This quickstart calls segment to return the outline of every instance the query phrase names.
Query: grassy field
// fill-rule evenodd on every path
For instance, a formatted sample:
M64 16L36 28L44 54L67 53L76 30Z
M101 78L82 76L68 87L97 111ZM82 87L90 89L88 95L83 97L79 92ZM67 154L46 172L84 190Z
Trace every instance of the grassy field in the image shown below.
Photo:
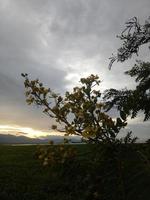
M69 166L62 170L60 166L57 168L43 167L40 161L35 158L36 146L5 146L1 145L0 148L0 200L58 200L77 200L88 199L86 200L100 199L100 197L91 197L86 194L89 190L88 186L88 182L84 176L84 173L87 174L86 171L94 169L91 163L90 168L87 167L89 163L90 158L88 153L83 163L81 161L80 166L74 166L73 172ZM150 178L149 173L146 168L145 173L140 172L141 168L141 165L136 168L140 173L137 175L143 177L142 182L134 186L134 178L136 183L136 177L133 176L132 180L133 184L133 189L138 191L142 184L144 187L140 189L146 191L138 193L141 195L146 195L139 197L139 194L135 199L148 200L149 196L147 192L150 187L149 183ZM88 145L78 145L77 148L80 153L86 153L89 149ZM111 175L109 169L102 171L98 165L97 167L102 174L109 174ZM127 177L131 178L130 177L135 169L133 171L132 169L127 172ZM135 198L129 196L125 199L133 199ZM113 185L114 181L115 180L111 180L110 185ZM96 178L100 176L99 174L94 175ZM132 165L127 166L131 168L132 168ZM101 189L101 185L97 186ZM83 181L83 176L86 180ZM136 163L134 161L133 165Z
M75 187L73 191L74 186L72 181L67 180L67 177L62 178L61 173L57 172L53 168L53 170L48 167L43 167L39 161L35 158L36 146L0 146L0 200L6 199L13 200L43 200L48 199L52 200L65 199L80 199L82 195L81 196L80 190L77 194ZM80 146L80 151L84 151L85 145Z

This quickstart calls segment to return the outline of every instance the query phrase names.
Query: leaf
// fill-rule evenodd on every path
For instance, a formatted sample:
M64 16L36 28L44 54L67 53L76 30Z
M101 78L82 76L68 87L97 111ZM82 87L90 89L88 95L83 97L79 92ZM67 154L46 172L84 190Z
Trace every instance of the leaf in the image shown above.
M119 118L117 118L116 126L119 127L117 126L121 127L122 125L123 124L121 119Z
M120 116L125 122L126 120L126 113L124 111L120 111Z

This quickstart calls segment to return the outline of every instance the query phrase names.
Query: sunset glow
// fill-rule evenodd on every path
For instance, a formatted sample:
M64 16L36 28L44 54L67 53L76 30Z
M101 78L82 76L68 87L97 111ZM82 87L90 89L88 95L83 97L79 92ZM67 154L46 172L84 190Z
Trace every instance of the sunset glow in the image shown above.
M15 125L0 125L0 133L9 134L18 135L16 136L23 135L31 138L42 137L49 135L61 135L63 134L53 130L48 131L36 130L32 128L28 127L23 127Z

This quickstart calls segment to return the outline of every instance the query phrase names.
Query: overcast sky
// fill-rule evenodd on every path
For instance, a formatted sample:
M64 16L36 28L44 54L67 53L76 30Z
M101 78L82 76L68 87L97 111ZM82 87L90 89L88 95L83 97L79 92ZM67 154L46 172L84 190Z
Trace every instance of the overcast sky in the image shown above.
M126 87L130 88L134 87L134 82L122 73L133 65L137 56L133 56L132 60L122 63L115 63L110 72L108 69L109 58L120 46L120 41L115 37L123 30L125 22L132 17L137 16L142 24L150 15L150 0L0 0L0 123L1 127L8 125L12 127L28 127L39 130L48 131L52 122L36 108L31 106L27 106L25 102L23 80L20 73L28 73L32 79L38 78L48 86L58 92L63 93L77 84L80 78L92 74L98 74L102 82L101 89L103 90L112 87L117 88L122 88ZM139 118L134 120L129 120L130 126L134 133L142 138L149 137L150 122L143 123L140 115ZM149 60L149 53L147 49L141 48L139 59ZM2 134L3 129L0 129Z

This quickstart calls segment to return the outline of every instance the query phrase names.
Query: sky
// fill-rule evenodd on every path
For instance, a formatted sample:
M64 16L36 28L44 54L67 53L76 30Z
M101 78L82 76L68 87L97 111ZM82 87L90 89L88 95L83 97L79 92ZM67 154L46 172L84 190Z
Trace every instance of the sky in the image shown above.
M45 116L36 106L28 106L25 101L23 79L20 73L28 73L31 79L39 78L41 82L55 91L61 94L77 85L81 77L86 77L91 74L98 74L102 82L100 89L103 91L110 88L135 88L135 83L131 78L124 74L124 71L131 68L134 64L136 59L142 59L148 62L149 52L146 47L141 48L139 57L133 56L133 58L123 63L115 63L110 71L108 68L109 58L120 47L121 43L116 37L124 28L124 24L128 19L137 16L142 24L150 15L150 0L55 0L0 0L0 133L24 134L31 137L35 137L48 134L54 134L50 129L51 125L55 122ZM127 128L132 130L134 134L141 138L149 138L149 132L150 122L144 122L141 114L136 119L128 120L129 124Z

